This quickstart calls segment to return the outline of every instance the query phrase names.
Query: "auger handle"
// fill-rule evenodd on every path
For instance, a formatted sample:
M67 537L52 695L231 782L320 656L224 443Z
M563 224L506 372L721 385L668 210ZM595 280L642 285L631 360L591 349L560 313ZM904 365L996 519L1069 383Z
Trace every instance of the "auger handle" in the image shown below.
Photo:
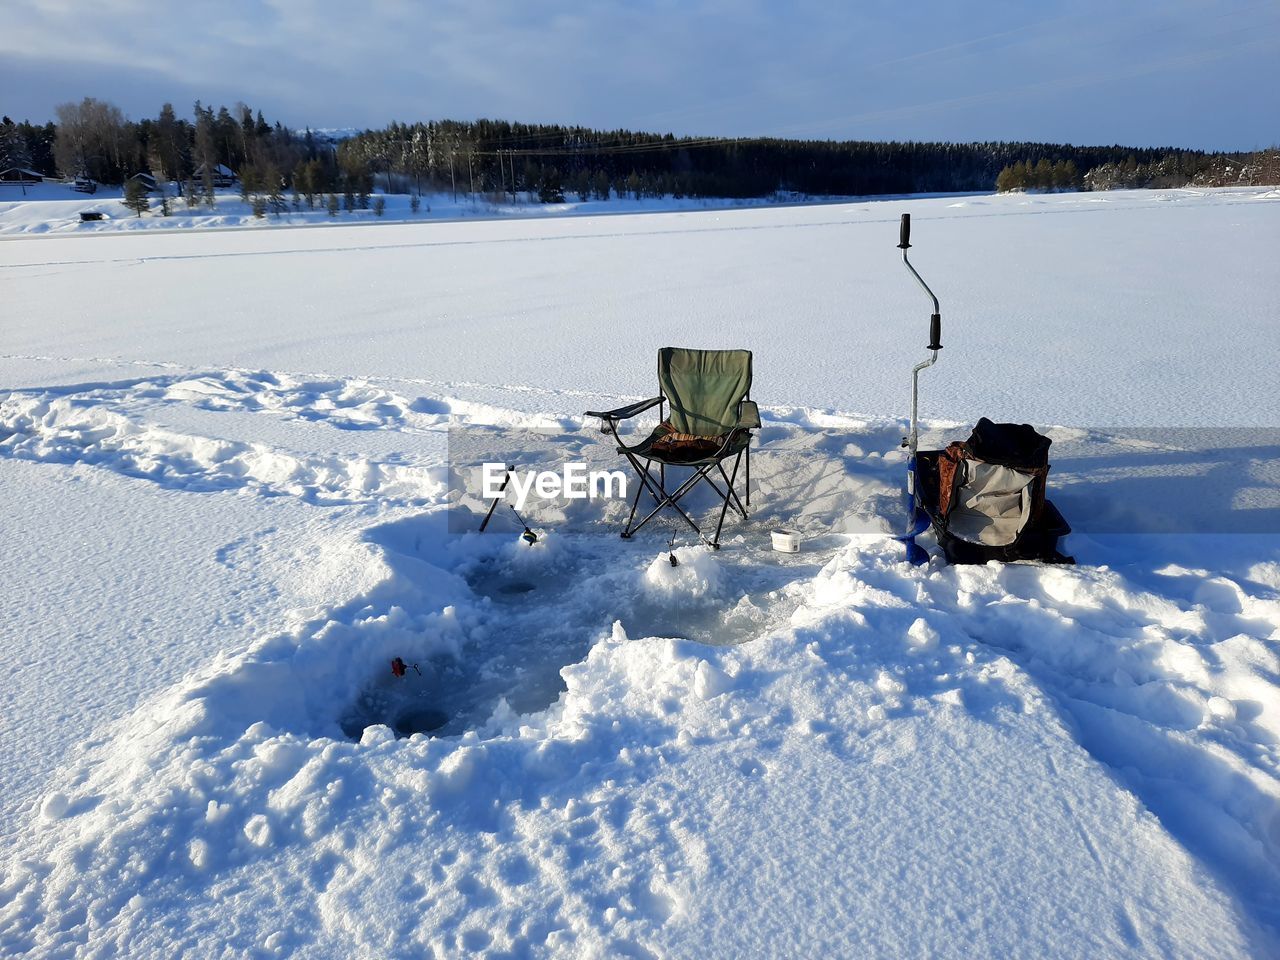
M932 301L933 309L930 320L930 341L927 349L935 352L942 349L940 308L936 297L909 261L906 250L910 248L910 214L905 213L901 215L900 230L900 242L897 247L902 250L902 258L905 266Z

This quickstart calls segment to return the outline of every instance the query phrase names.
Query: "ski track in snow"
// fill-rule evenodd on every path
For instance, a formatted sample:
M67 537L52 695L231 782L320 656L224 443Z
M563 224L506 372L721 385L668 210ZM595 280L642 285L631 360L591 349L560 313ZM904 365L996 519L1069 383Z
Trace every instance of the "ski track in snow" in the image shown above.
M451 526L481 505L452 493L449 463L332 458L162 429L148 419L171 404L319 422L339 429L431 434L465 423L497 450L517 437L554 460L564 452L608 462L609 450L592 424L443 395L410 396L365 380L258 371L176 371L159 376L13 392L0 402L0 457L92 466L190 492L290 496L317 507L374 510L362 541L384 570L380 583L228 658L217 653L169 693L138 711L49 786L30 848L0 873L0 949L51 956L198 951L219 939L234 952L385 950L388 940L439 955L690 955L690 935L714 916L729 883L705 889L711 875L740 873L745 894L776 897L780 913L760 921L776 946L799 934L779 917L803 914L806 892L787 886L787 851L755 865L718 860L745 825L755 784L794 790L816 819L848 815L882 838L901 826L865 800L902 803L901 820L931 838L948 831L946 802L975 807L1061 786L1061 829L1072 831L1115 915L1075 946L1096 955L1239 955L1273 950L1280 925L1280 567L1270 560L1230 574L1167 562L1142 570L1142 585L1108 566L903 567L888 531L901 469L900 424L805 410L769 411L752 468L759 514L717 554L682 545L677 569L666 564L665 531L629 545L605 535L624 505L595 505L576 518L584 532L556 535L563 513L531 511L545 537L531 549L508 536L456 537ZM885 950L958 955L972 937L1019 944L1031 953L1060 953L1056 925L1024 918L1010 931L994 913L945 918L946 878L922 878L921 895L941 912L906 941L873 912L884 875L927 866L874 851L827 849L821 831L795 836L795 870L825 862L851 908L843 934ZM934 755L950 737L959 752L1000 771L984 795L895 798L872 773L949 761ZM1197 926L1168 880L1115 856L1119 844L1159 842L1145 807L1191 856L1171 873L1207 877L1202 908L1226 926ZM386 726L369 726L359 743L343 735L421 701L447 714L441 737L398 740ZM268 865L280 885L229 933L221 910ZM807 552L787 559L755 549L758 532L783 519L805 532ZM1100 769L1122 787L1110 812L1075 808L1069 783L1094 783ZM863 800L822 780L816 757L848 766ZM423 675L395 687L382 666L397 654L420 665ZM705 948L714 956L753 951L751 930ZM977 858L991 836L975 826L972 836L942 840ZM1026 739L1021 752L1004 757L1000 736ZM1087 890L1061 911L1097 909ZM940 723L946 736L920 742L917 731ZM1024 897L1061 897L1030 882ZM1020 767L1042 751L1047 771Z

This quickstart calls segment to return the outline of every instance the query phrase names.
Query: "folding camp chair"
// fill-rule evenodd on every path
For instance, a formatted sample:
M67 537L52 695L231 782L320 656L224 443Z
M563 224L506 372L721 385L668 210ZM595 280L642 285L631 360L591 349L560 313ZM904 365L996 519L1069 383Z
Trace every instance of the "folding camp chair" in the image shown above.
M601 418L603 430L613 435L619 452L627 458L640 480L622 538L630 538L665 507L673 508L703 540L718 550L720 533L730 504L746 519L750 498L750 430L760 428L758 406L748 398L752 381L752 353L745 350L700 350L666 347L659 350L658 365L659 396L610 411L588 411L586 415ZM704 480L723 501L713 539L708 538L678 502ZM629 446L618 436L618 424L654 407L659 407L660 425L639 443ZM693 473L670 493L666 488L667 466L690 467ZM638 524L635 519L642 493L647 491L657 504ZM734 488L740 467L745 462L745 505ZM718 472L726 487L721 489L712 474ZM733 458L732 472L725 471L724 462Z

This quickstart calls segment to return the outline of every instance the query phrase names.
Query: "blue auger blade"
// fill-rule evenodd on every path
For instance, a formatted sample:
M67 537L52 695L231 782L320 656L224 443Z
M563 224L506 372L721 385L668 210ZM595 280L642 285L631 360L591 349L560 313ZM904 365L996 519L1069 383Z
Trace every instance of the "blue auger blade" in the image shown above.
M927 511L920 506L915 494L916 483L915 462L914 456L908 462L908 481L904 496L905 506L910 517L907 532L894 538L904 543L907 561L917 566L927 563L929 559L929 553L915 543L915 538L929 528L932 519Z
M893 538L905 544L907 559L914 565L923 565L929 561L929 553L915 542L915 538L927 530L931 523L928 513L917 505L912 511L912 518L908 531Z
M928 513L917 505L912 509L912 518L908 532L902 538L903 540L914 538L927 530L931 524L931 519Z
M913 493L906 489L903 496L904 507L910 519L905 533L895 537L895 539L907 541L924 532L931 524L931 518L927 511L922 507Z
M906 558L913 566L921 566L927 564L930 558L929 553L912 539L904 539L906 550Z

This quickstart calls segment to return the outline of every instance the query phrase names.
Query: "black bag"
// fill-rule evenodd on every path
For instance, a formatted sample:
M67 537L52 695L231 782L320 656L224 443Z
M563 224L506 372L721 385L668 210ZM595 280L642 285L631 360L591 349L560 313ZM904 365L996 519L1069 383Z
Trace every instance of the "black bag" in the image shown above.
M1071 531L1069 525L1045 495L1051 440L1026 424L998 424L982 417L966 442L954 442L943 451L920 451L916 459L921 503L929 514L938 541L950 563L984 563L990 561L1037 560L1056 563L1073 563L1073 559L1058 552L1058 540Z

